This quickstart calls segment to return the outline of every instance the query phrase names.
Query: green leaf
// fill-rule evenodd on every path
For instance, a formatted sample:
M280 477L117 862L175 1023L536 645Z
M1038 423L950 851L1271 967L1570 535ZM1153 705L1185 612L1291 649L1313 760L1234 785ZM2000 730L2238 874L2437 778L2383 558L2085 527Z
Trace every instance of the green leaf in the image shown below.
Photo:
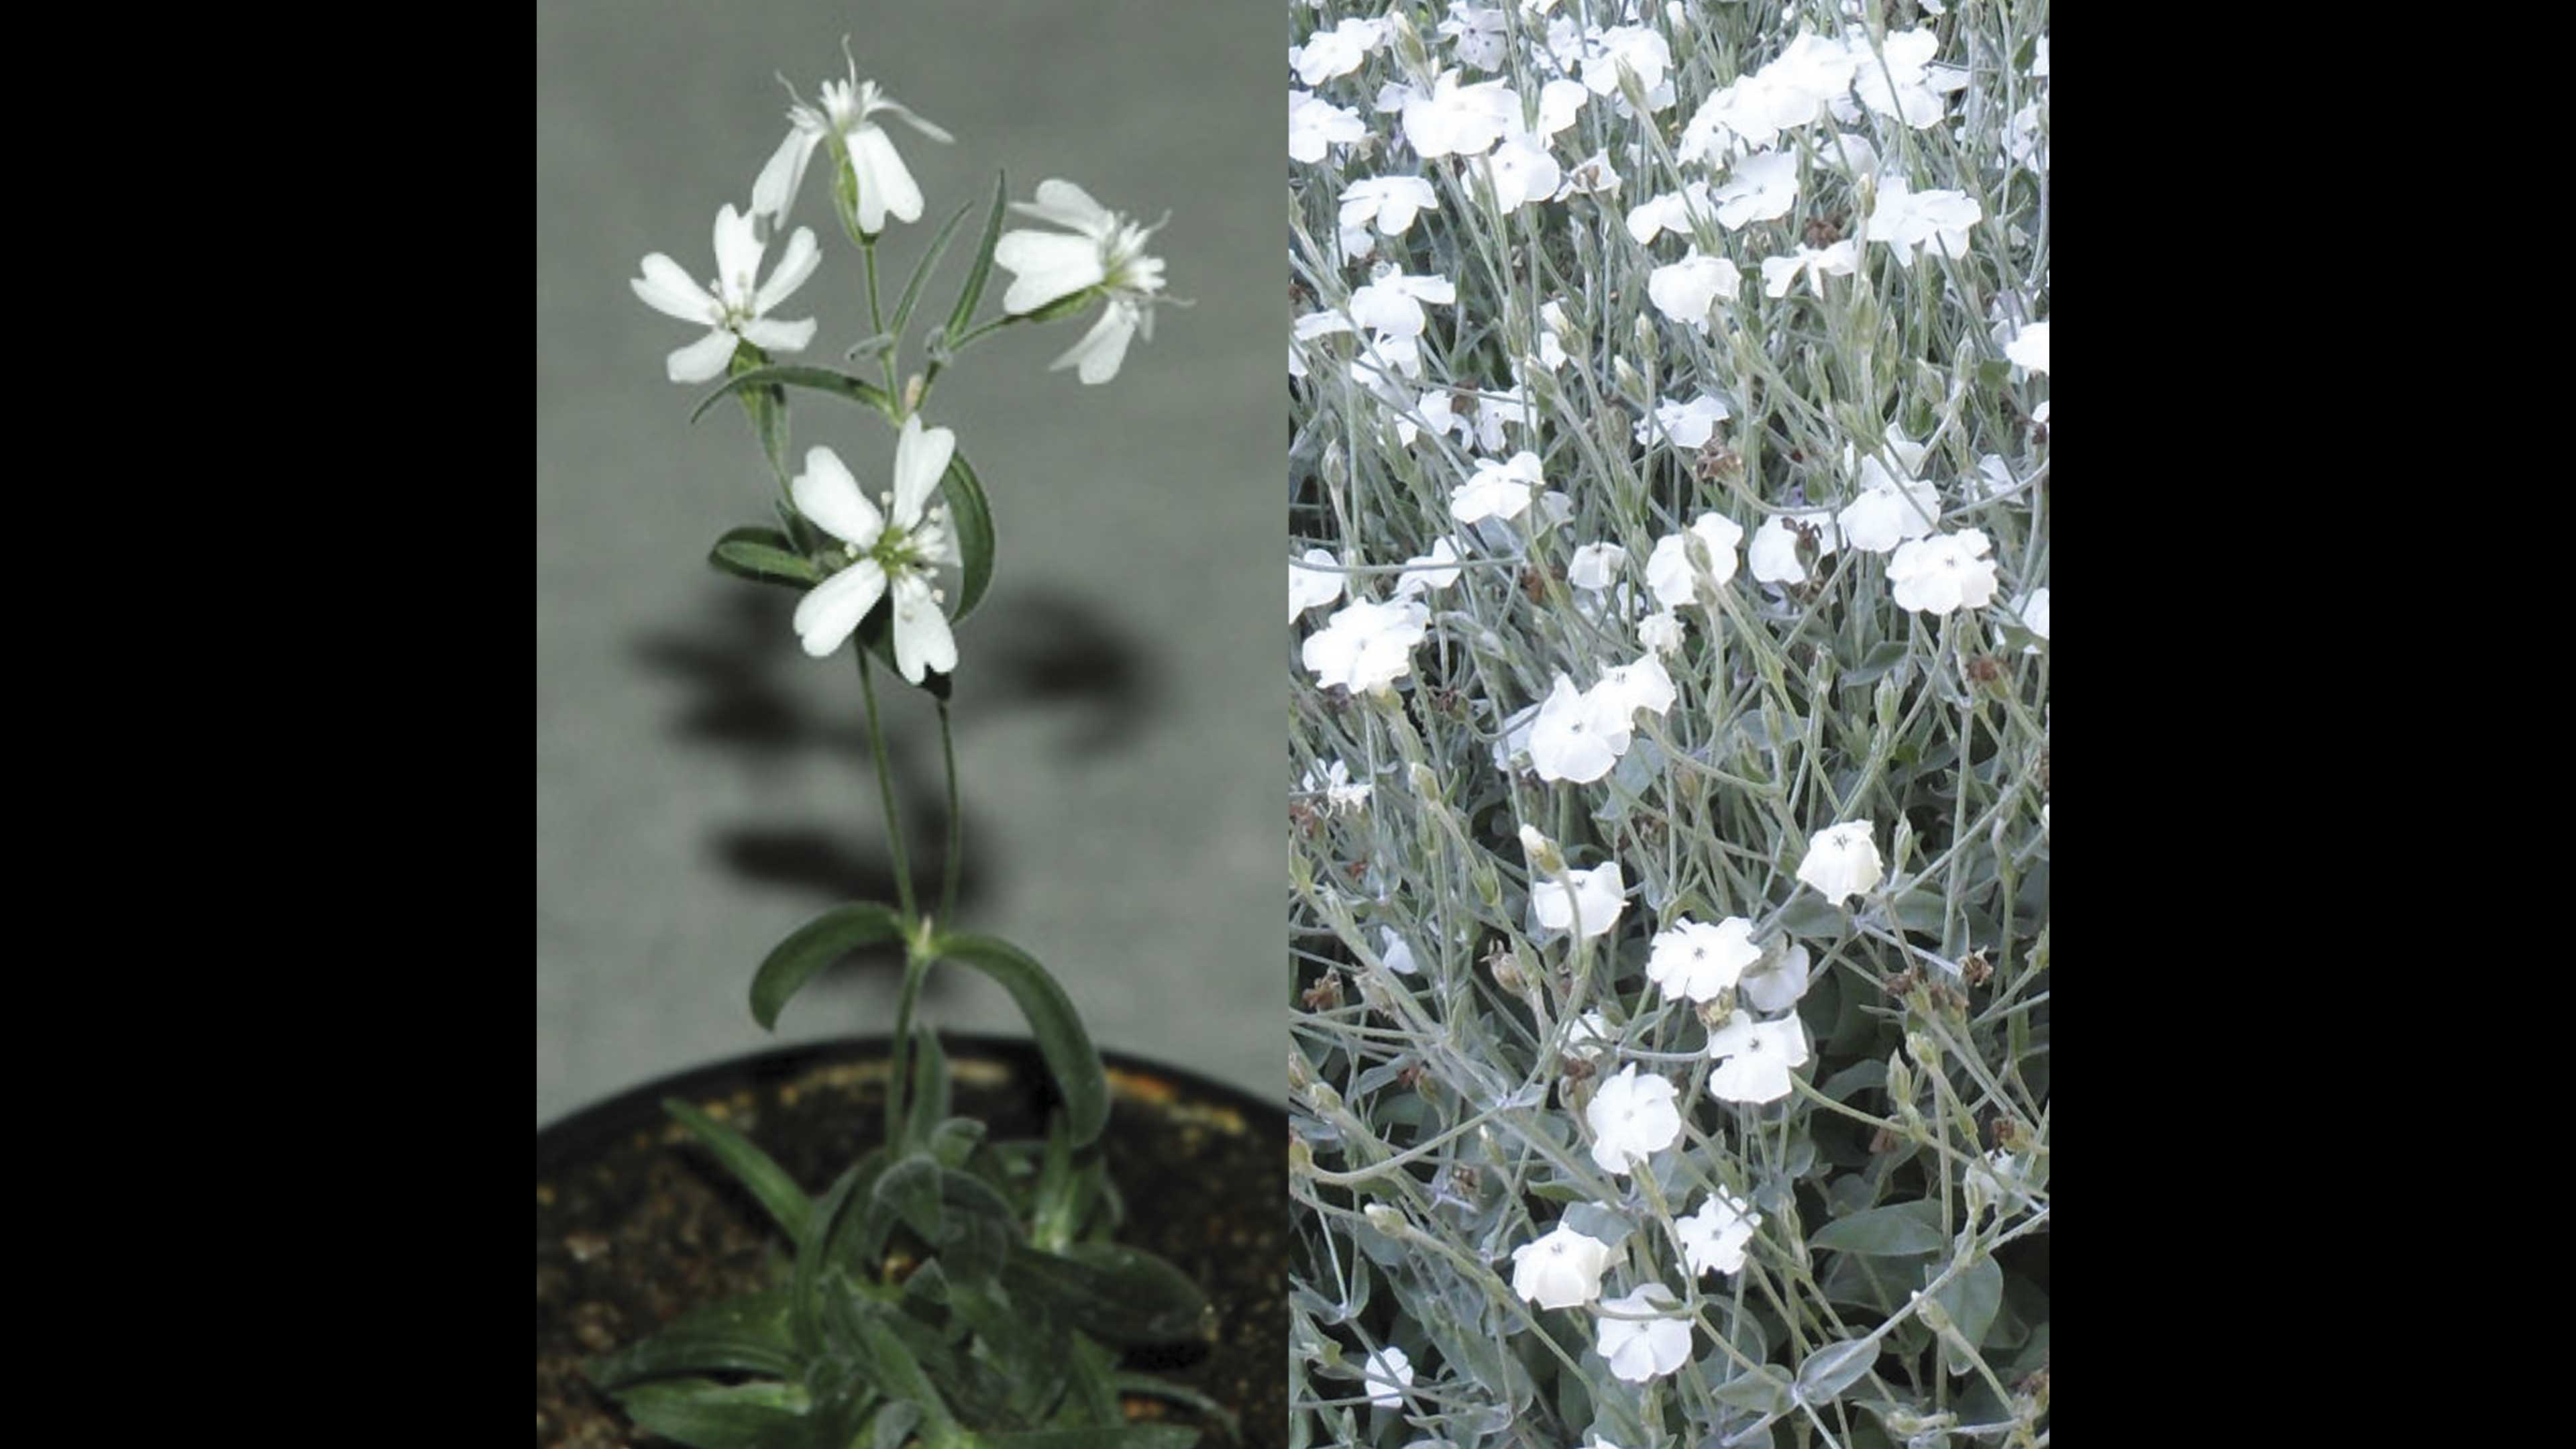
M1937 1225L1938 1204L1926 1200L1869 1209L1828 1224L1809 1239L1810 1247L1874 1256L1896 1256L1937 1251L1948 1241Z
M768 1155L735 1130L717 1122L689 1104L676 1098L665 1098L661 1106L714 1152L723 1166L755 1196L791 1239L802 1240L810 1219L811 1204L806 1195Z
M1103 1243L1076 1243L1057 1254L1015 1246L1004 1274L1011 1287L1043 1300L1071 1324L1106 1342L1125 1345L1162 1344L1188 1341L1200 1337L1210 1308L1204 1295L1190 1279L1171 1263L1139 1249Z
M893 399L880 388L854 375L813 365L767 365L736 373L699 403L690 420L695 423L718 399L751 387L799 387L825 392L872 407L892 420L897 416Z
M777 530L758 527L741 527L725 532L711 551L709 562L716 568L743 578L801 588L820 582L825 575L809 560L795 551L790 540Z
M1811 1406L1832 1402L1847 1388L1869 1373L1879 1353L1878 1344L1869 1338L1832 1342L1812 1352L1801 1365L1794 1388L1799 1400Z
M997 1449L1191 1449L1201 1437L1198 1430L1168 1425L1124 1425L1126 1426L1036 1430L981 1436L983 1442Z
M1789 1406L1792 1385L1776 1367L1760 1365L1730 1380L1713 1391L1713 1397L1723 1403L1764 1415L1780 1413Z
M1006 173L997 172L997 180L984 231L979 242L976 257L947 322L945 334L951 341L964 333L980 300L990 274L1006 202Z
M755 974L750 997L752 1013L761 1027L773 1030L780 1010L819 970L852 950L890 939L898 939L905 933L905 921L895 909L876 903L854 903L834 908L804 925L774 948Z
M2002 1305L2003 1273L1993 1258L1987 1257L1964 1269L1932 1295L1948 1315L1953 1325L1971 1347L1982 1347ZM1963 1363L1957 1369L1964 1372L1968 1366Z
M942 1205L941 1170L936 1160L924 1151L904 1158L889 1168L874 1186L871 1196L927 1242L936 1244L943 1240L946 1224Z
M999 938L961 933L941 936L932 947L937 955L975 968L999 981L1016 1002L1062 1095L1073 1146L1079 1147L1095 1141L1105 1123L1109 1105L1106 1076L1097 1052L1063 990L1034 959Z
M1830 938L1842 935L1847 920L1840 906L1817 893L1803 889L1781 911L1776 919L1779 928L1792 935L1813 938Z
M888 1321L892 1313L881 1305L862 1302L857 1305L856 1328L865 1370L890 1398L918 1406L930 1428L930 1442L940 1442L952 1431L955 1423L945 1402L913 1353Z
M971 201L961 206L941 227L921 260L916 266L900 298L892 321L886 330L894 338L899 339L907 327L925 283L937 264L954 232L972 206Z
M1239 1440L1241 1435L1239 1418L1216 1400L1194 1389L1142 1373L1121 1373L1114 1376L1113 1384L1122 1393L1162 1399L1182 1404L1221 1423L1228 1438Z
M1915 890L1901 896L1892 903L1891 912L1898 924L1906 930L1925 933L1939 933L1945 923L1945 903L1941 892L1930 890Z
M961 1169L970 1160L976 1147L984 1141L988 1130L985 1123L973 1119L953 1117L939 1122L930 1132L926 1140L928 1149L944 1168Z
M647 1383L616 1392L615 1397L638 1427L700 1449L804 1449L808 1435L806 1392L800 1386L783 1383L719 1384L703 1378Z
M774 472L782 481L788 477L788 408L784 392L780 387L760 385L745 380L766 368L770 360L765 352L747 341L740 341L728 364L729 381L692 413L693 424L714 400L729 391L738 395L760 445Z
M817 1314L818 1290L836 1226L846 1206L860 1186L867 1165L864 1160L841 1173L809 1219L810 1231L799 1235L789 1300L791 1328L800 1347L810 1354L820 1349L824 1340L823 1327Z
M949 1115L951 1104L951 1086L946 1057L935 1032L924 1026L916 1028L911 1091L907 1107L907 1124L903 1141L907 1144L926 1144L933 1130Z
M996 535L989 504L979 480L960 451L954 451L942 480L942 492L949 506L951 527L959 546L962 560L960 589L951 621L962 621L981 600L989 586L994 566Z
M702 1306L681 1315L649 1339L595 1361L585 1369L592 1382L609 1389L640 1380L678 1375L733 1371L755 1372L791 1380L799 1377L801 1361L790 1329L787 1293L775 1289Z

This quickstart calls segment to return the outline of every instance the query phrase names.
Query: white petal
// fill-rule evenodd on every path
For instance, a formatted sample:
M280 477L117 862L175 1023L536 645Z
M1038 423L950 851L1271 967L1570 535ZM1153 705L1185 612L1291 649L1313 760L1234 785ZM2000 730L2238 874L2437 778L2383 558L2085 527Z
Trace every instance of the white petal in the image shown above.
M924 204L920 190L884 130L874 127L861 127L847 138L859 192L858 209L861 228L871 234L882 229L887 212L908 223L919 220Z
M669 354L666 363L669 379L675 383L692 384L709 381L723 374L735 352L737 339L731 331L717 329L698 341Z
M1114 378L1121 365L1131 337L1136 329L1137 317L1133 308L1113 302L1080 341L1051 364L1050 371L1078 364L1078 377L1087 385L1103 384Z
M797 352L809 345L819 324L814 318L791 322L763 319L744 324L741 331L745 339L764 349L779 352Z
M886 579L882 568L872 560L863 559L811 589L800 602L792 619L806 653L815 658L827 657L847 640L885 592Z
M1026 313L1105 281L1097 244L1083 237L1025 230L1005 233L996 243L994 262L1016 275L1003 300L1004 311L1015 314Z
M893 114L924 135L940 143L953 143L954 137L943 128L922 118L905 106L890 100L881 99L869 109L874 113L879 112Z
M955 434L950 428L924 428L917 413L907 418L899 438L894 465L893 519L907 530L919 524L926 503L937 488L954 452Z
M1049 179L1040 183L1036 190L1034 203L1012 203L1015 211L1096 236L1113 224L1113 216L1084 190L1073 183L1059 179Z
M681 320L702 324L710 324L721 309L718 303L696 284L679 265L666 255L658 252L646 256L642 262L643 277L629 280L638 297L656 310Z
M790 494L799 512L833 536L864 549L874 544L884 530L884 519L877 507L864 496L852 474L830 448L817 446L808 451L806 470L791 480Z
M799 227L789 239L768 281L758 288L752 308L755 314L765 314L782 303L809 278L819 264L819 248L811 228Z
M760 172L750 197L753 215L768 215L780 223L793 203L814 147L822 140L821 133L797 127L791 131Z
M748 301L751 293L750 280L756 275L765 246L758 238L750 217L738 213L728 202L721 209L714 228L714 248L717 261L717 285L719 293L729 301ZM742 292L737 296L734 290L737 281L742 282Z
M926 670L952 674L957 658L950 626L933 595L929 584L917 574L908 574L896 580L893 587L893 642L898 668L909 683L921 684Z

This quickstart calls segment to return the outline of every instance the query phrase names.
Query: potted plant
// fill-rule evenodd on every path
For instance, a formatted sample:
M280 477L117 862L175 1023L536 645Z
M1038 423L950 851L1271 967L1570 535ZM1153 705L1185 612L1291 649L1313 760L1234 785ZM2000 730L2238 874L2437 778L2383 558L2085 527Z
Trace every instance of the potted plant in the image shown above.
M764 1028L828 964L862 948L900 951L904 973L894 1021L883 1039L785 1050L660 1082L552 1127L539 1141L539 1442L624 1442L628 1426L706 1449L740 1446L1186 1446L1213 1432L1249 1445L1276 1442L1284 1423L1280 1114L1235 1092L1097 1052L1061 986L1031 952L958 923L958 781L947 718L959 631L994 579L994 513L954 433L926 416L935 385L971 345L1010 328L1087 315L1087 327L1053 365L1105 385L1165 300L1151 232L1063 179L1014 205L1000 176L988 204L962 206L936 233L899 291L879 281L879 242L890 223L920 221L924 203L888 124L946 143L949 135L856 74L790 110L791 130L752 185L749 208L718 212L710 284L656 252L631 287L648 306L706 330L667 360L672 382L713 385L696 416L731 397L748 419L775 489L774 522L725 532L709 561L741 579L800 592L793 630L808 657L853 659L885 815L897 899L837 905L780 941L751 975L750 1008ZM926 696L939 724L950 818L936 901L917 898L887 758L880 674ZM823 258L813 230L786 221L817 165L863 268L869 318L851 370L775 361L813 343L818 321L785 315ZM932 971L964 967L1001 983L1029 1025L1028 1041L943 1043L915 1013ZM890 427L893 446L847 461L829 444L790 452L790 393L815 392ZM905 373L905 341L951 241L980 209L981 235L945 319L925 329L919 371ZM1253 1212L1217 1213L1219 1186L1250 1196ZM997 265L1008 280L992 316L977 318Z

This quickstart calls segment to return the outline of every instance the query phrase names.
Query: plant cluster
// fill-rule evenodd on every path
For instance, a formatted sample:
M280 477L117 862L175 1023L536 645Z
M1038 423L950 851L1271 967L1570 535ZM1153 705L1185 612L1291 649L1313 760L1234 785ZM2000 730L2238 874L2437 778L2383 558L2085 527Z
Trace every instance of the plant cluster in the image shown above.
M697 412L733 396L749 418L776 491L774 524L734 528L715 543L711 563L744 578L801 592L792 623L805 654L826 659L853 643L900 899L841 905L802 927L769 953L750 984L751 1012L765 1028L815 973L854 949L894 946L905 955L882 1140L812 1198L742 1134L675 1099L664 1105L767 1209L788 1242L769 1290L696 1310L590 1368L640 1426L703 1449L876 1446L1183 1449L1199 1436L1185 1426L1130 1423L1122 1399L1133 1394L1179 1401L1224 1420L1226 1411L1185 1388L1119 1368L1119 1349L1192 1340L1207 1329L1203 1294L1171 1264L1110 1240L1125 1213L1097 1146L1110 1106L1103 1064L1063 991L1038 961L1006 941L953 928L960 845L948 708L961 624L991 584L996 536L990 504L953 431L924 421L937 380L968 346L1003 329L1098 310L1097 319L1055 363L1098 385L1117 374L1134 334L1150 335L1164 264L1143 250L1151 232L1057 179L1011 209L1047 225L1004 231L1006 185L998 176L972 264L944 321L925 332L922 369L897 383L917 306L972 202L939 227L888 311L879 280L879 246L890 221L918 222L925 202L885 123L946 143L948 134L858 78L855 67L789 111L790 132L753 183L748 210L726 204L715 221L715 276L704 285L664 254L646 256L632 290L653 309L709 330L667 360L672 382L721 382ZM1043 1141L990 1141L984 1122L950 1114L949 1076L937 1035L913 1020L925 976L947 962L997 978L1024 1013L1062 1099ZM937 908L918 903L888 771L875 676L883 668L923 692L938 711L951 824ZM822 263L814 232L797 226L761 273L817 157L826 163L837 220L861 260L869 331L847 353L879 376L772 360L811 345L819 323L780 317ZM854 469L831 444L789 451L789 390L855 403L895 431L889 462ZM995 265L1013 275L996 317L975 318ZM872 501L861 476L889 480Z
M1651 0L1405 0L1388 6L1292 3L1292 864L1298 1005L1290 1063L1300 1264L1291 1302L1296 1441L1397 1447L2047 1444L2048 1428L2049 62L2046 4L2023 0L1659 4Z

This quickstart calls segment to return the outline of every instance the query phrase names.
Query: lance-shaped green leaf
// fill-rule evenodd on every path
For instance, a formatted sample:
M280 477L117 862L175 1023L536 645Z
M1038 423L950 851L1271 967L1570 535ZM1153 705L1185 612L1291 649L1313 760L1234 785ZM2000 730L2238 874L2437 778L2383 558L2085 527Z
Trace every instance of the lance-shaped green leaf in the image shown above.
M813 365L767 365L734 374L703 400L692 413L693 423L721 398L751 387L796 387L820 391L864 404L893 419L897 416L894 401L883 389L853 375Z
M1107 1118L1109 1102L1106 1076L1097 1052L1063 990L1036 961L1009 943L990 936L959 933L940 936L933 946L934 954L981 970L1004 986L1019 1008L1060 1091L1073 1146L1084 1146L1097 1138Z
M741 1134L677 1098L667 1098L661 1106L713 1151L724 1167L754 1195L792 1240L804 1237L811 1215L811 1200L775 1161Z
M911 1155L893 1164L876 1182L870 1193L873 1200L928 1242L936 1245L946 1236L946 1224L942 1204L941 1169L934 1158L925 1152Z
M998 173L985 229L979 243L975 260L953 307L944 334L952 339L963 335L980 300L990 275L995 250L1005 210L1006 192L1006 173Z
M852 950L903 936L905 922L895 909L878 903L851 903L825 912L781 941L759 968L751 986L750 1003L755 1020L766 1029L773 1029L782 1007L820 970Z
M746 341L740 341L728 365L729 380L695 410L690 421L695 422L715 399L729 392L737 395L752 425L756 438L774 472L782 480L788 476L789 427L787 402L782 388L746 380L769 367L769 358L763 350Z
M594 1361L585 1369L590 1380L606 1389L646 1379L734 1371L754 1372L791 1380L799 1377L801 1361L790 1328L787 1292L775 1289L700 1306L681 1315L649 1339Z
M951 1105L951 1086L946 1059L936 1033L925 1026L916 1029L905 1142L927 1144L932 1133L949 1114Z
M1015 1290L1039 1297L1068 1322L1105 1341L1128 1345L1183 1342L1201 1336L1208 1322L1207 1298L1187 1276L1168 1262L1142 1250L1110 1244L1072 1244L1059 1255L1020 1247L1013 1251L1004 1278Z
M996 536L990 508L980 481L960 451L953 452L942 482L943 495L949 507L951 527L956 536L962 559L962 579L952 620L963 620L985 594L993 573Z
M1794 1388L1797 1400L1809 1405L1821 1405L1833 1401L1847 1388L1869 1373L1880 1351L1875 1339L1853 1339L1830 1343L1809 1354L1799 1369Z
M758 527L740 527L725 532L711 551L709 562L719 570L757 581L803 588L822 582L824 575L810 560L795 551L789 538L778 530Z
M1914 1202L1868 1209L1828 1224L1810 1237L1809 1247L1876 1256L1900 1256L1939 1250L1949 1241L1938 1226L1939 1204L1927 1201Z
M899 339L908 325L924 285L939 261L954 232L972 206L971 202L964 204L942 225L920 263L916 266L900 298L892 321L886 330L890 336Z
M798 1237L795 1264L790 1284L790 1327L801 1350L810 1354L821 1350L825 1337L817 1309L824 1295L819 1292L835 1229L852 1198L867 1184L866 1161L845 1170L816 1206L809 1220L809 1230Z
M698 1449L806 1449L810 1436L807 1394L801 1386L789 1383L718 1384L705 1378L650 1382L615 1392L615 1396L630 1418L641 1428Z

